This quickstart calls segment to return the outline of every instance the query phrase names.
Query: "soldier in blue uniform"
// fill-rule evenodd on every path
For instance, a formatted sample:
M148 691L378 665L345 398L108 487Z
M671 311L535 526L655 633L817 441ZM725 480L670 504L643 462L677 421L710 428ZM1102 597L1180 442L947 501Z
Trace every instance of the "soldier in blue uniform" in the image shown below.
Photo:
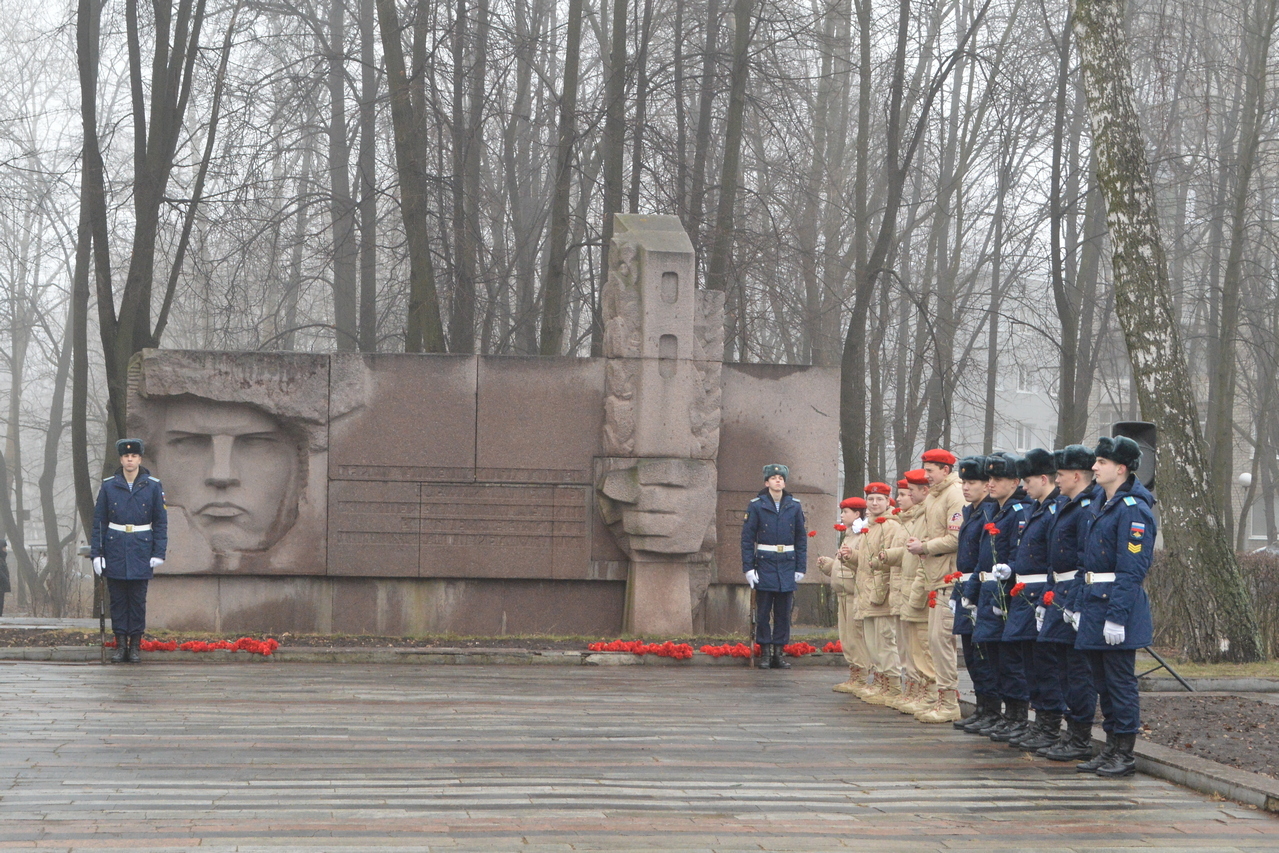
M1049 537L1060 504L1064 501L1055 483L1056 465L1052 452L1039 447L1027 452L1018 462L1018 474L1027 493L1034 501L1017 550L1013 580L1021 589L1019 594L1010 598L1008 617L1003 634L1004 648L1012 660L1011 668L1017 670L1017 658L1027 677L1031 706L1035 712L1034 724L1022 724L1011 732L1009 747L1032 751L1056 743L1065 707L1051 662L1038 652L1039 606L1049 580Z
M998 742L1006 742L1013 731L1028 720L1029 694L1024 667L1020 666L1020 657L1004 653L1003 633L1006 621L1013 575L1012 564L1016 559L1022 533L1031 508L1031 502L1021 486L1017 471L1017 458L1010 453L996 453L986 457L986 470L990 477L988 488L997 505L987 526L988 534L982 537L978 569L964 586L964 607L975 605L973 639L980 653L992 662L998 677L998 693L1004 704L1004 712L998 721L977 731Z
M806 570L807 529L800 501L784 490L789 467L779 464L770 464L763 467L765 487L749 504L742 529L741 542L743 570L748 583L756 592L756 640L763 650L759 668L783 669L791 667L782 657L783 646L789 643L794 593Z
M1076 649L1087 652L1104 719L1108 743L1096 758L1076 766L1082 772L1094 772L1103 777L1123 777L1135 772L1134 742L1140 729L1139 695L1135 667L1136 650L1151 644L1153 629L1149 600L1142 585L1150 566L1157 529L1153 513L1154 497L1135 477L1141 461L1140 447L1128 437L1101 437L1094 452L1098 458L1092 467L1105 498L1088 526L1082 558L1085 574L1071 601L1077 633Z
M90 547L90 553L95 574L106 576L109 591L113 629L117 645L111 661L137 663L140 659L140 645L144 630L147 586L155 568L165 560L167 545L167 515L161 482L140 465L144 444L138 439L122 439L115 444L121 465L114 475L103 482L96 501Z
M987 535L984 529L998 505L989 497L987 486L989 480L984 456L968 456L959 461L957 472L966 503L963 509L963 520L957 536L956 570L961 576L952 588L950 606L954 616L952 632L960 637L966 669L973 683L976 701L975 713L954 723L955 727L973 733L999 719L1001 705L996 674L987 658L980 654L972 640L973 626L972 609L961 606L964 586L978 568L982 539Z
M1091 757L1091 732L1097 701L1087 654L1075 649L1076 634L1073 624L1073 612L1067 609L1075 588L1080 583L1079 562L1083 538L1098 492L1091 475L1095 457L1092 450L1082 445L1071 445L1054 453L1057 470L1057 484L1065 500L1057 510L1049 541L1053 603L1041 604L1042 620L1036 651L1057 678L1056 692L1065 700L1067 727L1058 743L1037 750L1037 754L1055 761L1077 761Z

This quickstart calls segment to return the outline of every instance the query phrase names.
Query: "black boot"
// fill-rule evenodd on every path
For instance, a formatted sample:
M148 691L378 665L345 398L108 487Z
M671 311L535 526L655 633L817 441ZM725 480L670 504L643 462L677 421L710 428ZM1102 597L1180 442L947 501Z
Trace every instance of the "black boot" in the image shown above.
M1091 759L1082 763L1077 764L1076 768L1078 772L1093 773L1113 756L1117 746L1117 736L1111 733L1107 733L1107 737L1106 744L1098 754Z
M1134 753L1136 734L1116 734L1116 749L1109 759L1095 770L1098 776L1109 778L1117 778L1129 776L1135 774L1135 758Z
M952 726L956 729L964 730L962 729L976 721L984 712L984 708L986 700L985 694L977 694L975 697L975 703L973 712L969 716L957 721L952 722Z
M770 656L771 644L764 643L760 645L760 654L758 659L757 668L764 669L770 668Z
M116 646L110 657L111 663L122 663L126 661L128 640L126 635L122 634L115 634Z
M775 669L787 669L791 668L791 664L783 659L783 644L773 643L770 658L770 668Z
M142 637L138 634L129 638L127 658L129 663L140 663L140 645Z
M1001 704L998 695L985 695L981 715L972 723L964 727L964 731L971 734L980 734L983 729L988 729L1002 719L1000 712Z
M1067 729L1061 740L1045 750L1040 750L1038 753L1051 760L1058 761L1081 761L1091 757L1091 721L1082 722L1071 720L1067 722Z
M997 727L992 730L989 736L993 742L1008 742L1011 738L1019 736L1025 733L1029 726L1028 714L1029 708L1028 702L1018 700L1006 701L1006 714L1007 724L1002 729Z
M1004 702L997 696L992 698L991 708L994 715L974 733L984 737L989 737L993 731L1006 729L1010 723L1011 703Z
M1060 713L1045 711L1036 711L1036 727L1025 736L1014 742L1010 740L1010 745L1025 751L1034 752L1040 749L1050 747L1058 741L1062 717Z

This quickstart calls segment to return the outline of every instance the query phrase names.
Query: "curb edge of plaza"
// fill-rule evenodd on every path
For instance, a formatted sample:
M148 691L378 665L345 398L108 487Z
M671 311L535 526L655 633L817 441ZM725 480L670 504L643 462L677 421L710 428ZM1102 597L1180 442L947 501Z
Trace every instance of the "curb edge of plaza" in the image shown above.
M1174 750L1139 738L1134 749L1138 771L1150 776L1174 783L1205 794L1214 795L1272 813L1279 813L1279 781L1257 773L1241 770L1207 759ZM1099 726L1095 726L1091 732L1094 747L1104 746L1107 733ZM961 698L961 707L965 715L972 713L975 707L970 698Z

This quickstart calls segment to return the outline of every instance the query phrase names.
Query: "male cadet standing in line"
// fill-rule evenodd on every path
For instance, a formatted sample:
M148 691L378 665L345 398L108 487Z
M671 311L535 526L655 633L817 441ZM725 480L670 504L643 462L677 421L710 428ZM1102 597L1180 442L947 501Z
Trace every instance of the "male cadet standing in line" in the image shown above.
M835 692L851 693L860 697L867 691L866 674L869 664L861 620L856 613L856 573L861 551L861 538L866 526L865 517L866 501L859 497L849 497L840 502L841 525L845 528L841 535L841 542L834 558L822 556L818 558L817 565L824 576L830 577L837 607L837 629L843 655L849 666L848 680L832 687Z
M930 706L916 714L916 719L925 723L939 723L958 720L961 716L958 695L957 649L955 637L955 614L944 602L950 594L952 581L947 579L956 571L960 529L963 522L966 499L954 469L957 459L949 450L934 448L922 454L922 469L928 482L928 492L924 500L924 519L920 536L907 540L906 549L920 558L921 564L917 582L922 578L925 603L931 592L939 605L928 608L928 636L929 652L936 675L937 694Z
M1149 600L1142 585L1151 564L1156 525L1152 510L1155 498L1135 477L1141 458L1140 447L1128 437L1102 437L1094 451L1097 459L1092 468L1106 500L1093 517L1087 531L1081 561L1085 573L1083 583L1077 587L1072 604L1077 631L1076 648L1087 652L1104 718L1107 744L1097 757L1076 767L1082 772L1094 772L1103 777L1121 777L1135 773L1134 745L1140 726L1139 697L1135 666L1136 650L1151 644L1153 629Z
M928 622L929 618L928 595L929 586L923 572L921 556L911 553L903 544L884 553L884 559L900 576L897 611L899 619L899 646L904 649L903 660L909 662L910 683L903 697L893 706L903 713L915 715L934 707L937 697L936 687L937 675L929 643ZM908 541L926 536L925 502L929 494L929 482L923 469L907 471L898 485L898 501L903 510L897 517L904 527Z
M1010 731L1028 719L1029 695L1024 668L1013 668L1021 659L1006 653L1002 640L1013 573L1011 563L1015 561L1021 533L1029 514L1030 502L1021 486L1016 467L1018 458L1008 453L996 453L986 457L989 494L996 502L979 557L980 573L975 573L965 586L965 605L976 604L973 639L982 654L991 660L998 678L998 692L1004 703L1004 713L999 721L979 731L997 742L1006 742Z
M998 680L993 663L973 641L974 616L976 608L964 595L964 588L980 569L980 556L984 542L990 538L985 529L998 506L989 493L989 479L985 456L968 456L959 462L958 475L962 492L967 504L963 509L963 520L959 531L955 573L961 574L953 588L949 607L954 618L953 632L961 638L966 668L973 683L976 702L973 714L954 723L954 727L976 734L1000 720L1001 702L998 692Z
M1076 585L1083 582L1078 576L1082 539L1097 493L1092 481L1093 451L1082 445L1071 445L1055 452L1056 482L1066 501L1059 507L1050 536L1049 548L1053 601L1042 603L1043 617L1036 650L1057 679L1056 692L1064 698L1067 727L1058 743L1037 750L1037 754L1056 761L1077 761L1091 757L1091 731L1097 703L1090 665L1085 653L1075 649L1076 633L1072 623L1074 613L1065 609Z
M858 596L861 602L865 638L874 674L870 692L864 699L870 704L889 705L901 696L901 670L895 617L891 615L889 596L890 590L890 568L880 558L880 553L905 542L905 533L900 523L889 514L890 486L881 482L872 482L864 488L871 523L865 535L862 559L859 566Z
M95 506L90 544L90 554L95 575L106 575L110 600L112 625L117 645L111 659L113 663L140 661L140 646L145 627L147 587L156 567L165 561L167 549L167 514L161 482L140 465L144 444L138 439L122 439L115 443L121 466L115 474L102 483Z
M757 593L756 640L763 648L758 668L785 669L791 665L782 659L782 647L789 642L794 593L806 570L807 529L800 502L784 489L789 467L779 464L770 464L763 467L765 487L750 503L746 513L741 536L743 571L749 584Z
M1056 466L1053 454L1047 450L1035 447L1018 460L1018 473L1027 494L1035 501L1022 534L1014 566L1014 583L1022 589L1011 600L1003 637L1005 650L1015 660L1011 668L1017 670L1016 659L1021 658L1021 669L1026 674L1031 702L1036 718L1034 724L1023 723L1011 732L1008 742L1011 747L1031 751L1056 743L1065 707L1059 692L1051 689L1056 677L1047 660L1037 653L1038 622L1037 609L1048 586L1050 562L1049 538L1059 505L1064 501L1055 483Z

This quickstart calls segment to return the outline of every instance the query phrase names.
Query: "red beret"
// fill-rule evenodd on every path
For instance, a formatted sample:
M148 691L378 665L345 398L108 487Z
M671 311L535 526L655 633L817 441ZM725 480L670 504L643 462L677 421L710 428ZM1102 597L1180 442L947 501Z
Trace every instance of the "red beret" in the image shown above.
M899 491L908 488L909 484L907 479L902 479L897 482L897 486Z
M866 502L863 498L857 497L850 497L843 500L839 505L841 509L847 508L855 510L863 510L867 508Z
M939 448L929 450L922 454L922 461L953 466L957 461L957 457L949 451Z
M894 498L889 497L889 505L892 507L897 507L897 504ZM895 508L893 514L896 514L897 510Z
M926 472L922 469L914 469L904 473L905 481L911 485L929 485L929 481Z
M886 496L891 496L891 489L886 483L878 482L873 482L866 485L864 489L864 494L880 494Z

